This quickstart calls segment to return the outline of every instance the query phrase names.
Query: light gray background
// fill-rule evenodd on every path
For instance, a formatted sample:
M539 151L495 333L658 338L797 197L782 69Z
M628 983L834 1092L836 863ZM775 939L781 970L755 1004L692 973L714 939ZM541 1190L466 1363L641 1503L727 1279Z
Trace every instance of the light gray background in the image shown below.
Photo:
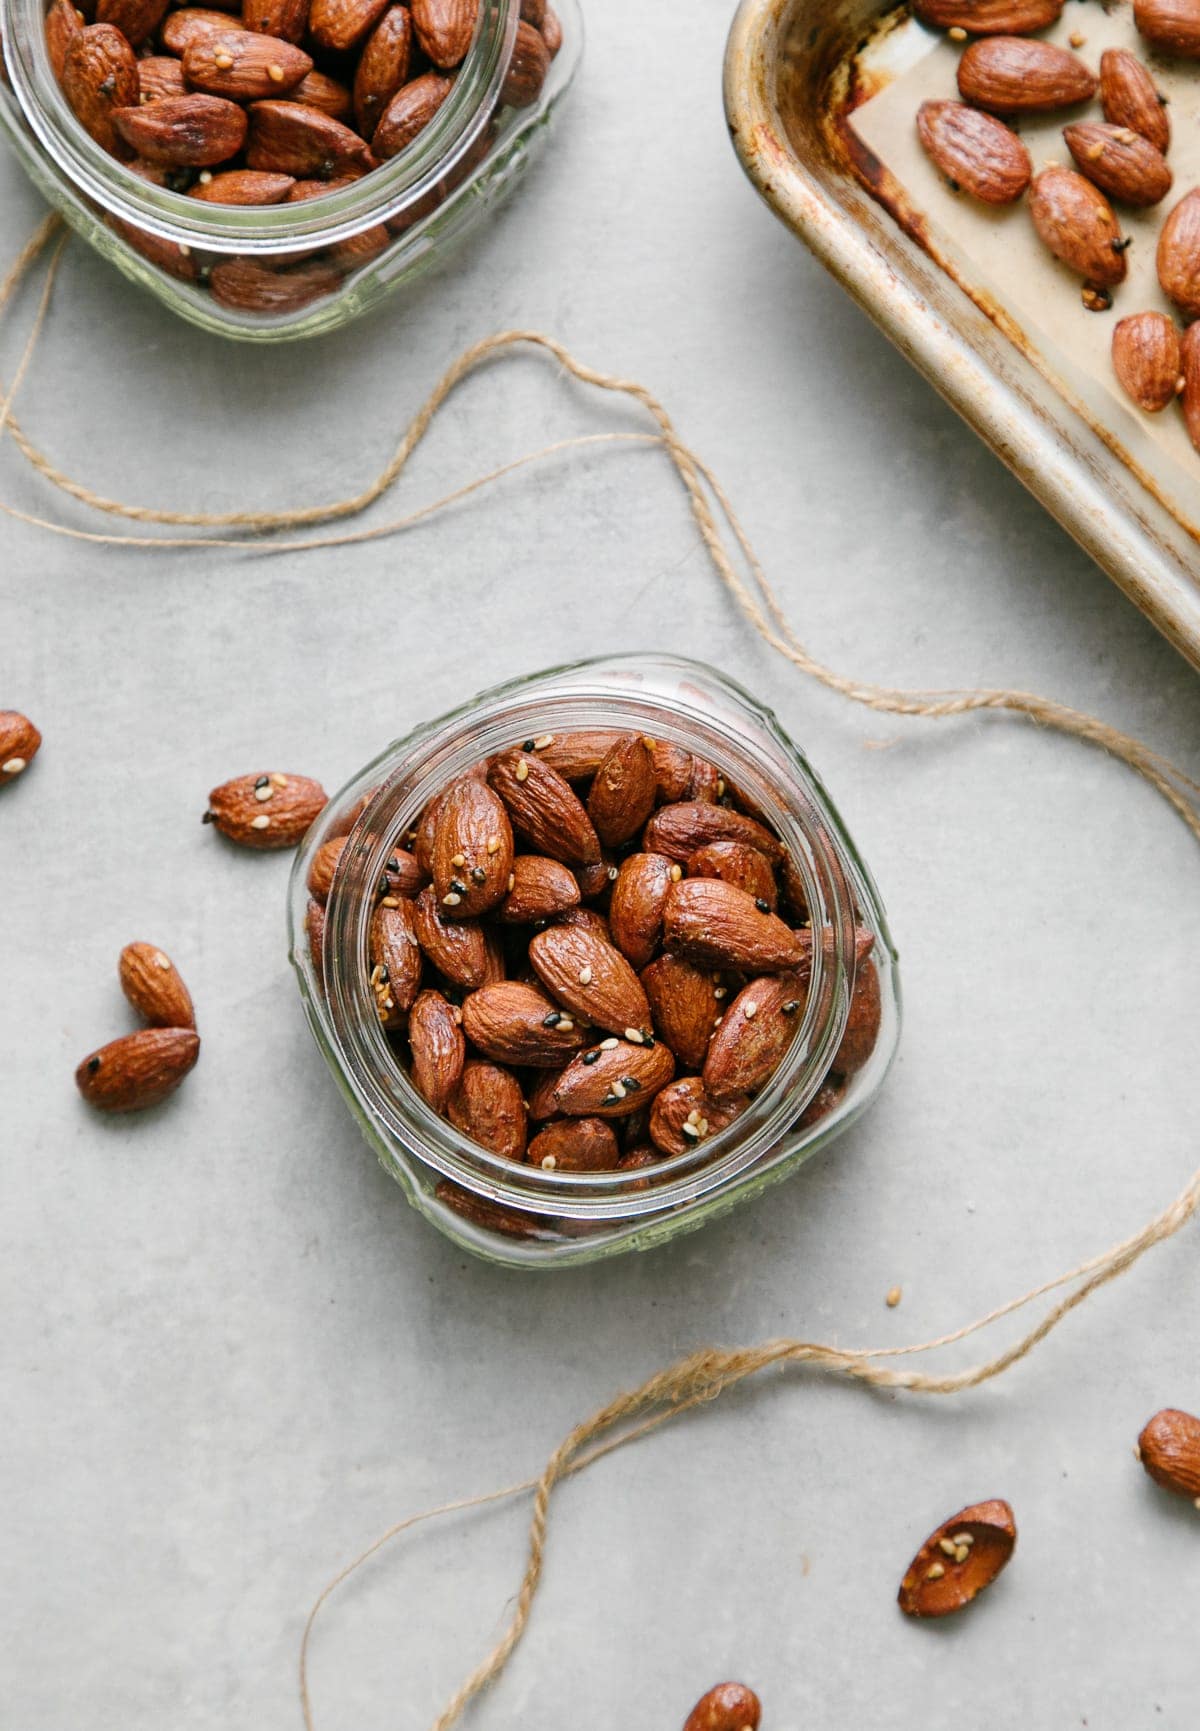
M1195 1163L1197 858L1187 833L1131 775L1072 743L995 719L936 726L876 719L813 688L756 641L714 580L668 466L643 452L599 451L527 475L400 540L309 558L158 556L91 548L4 524L0 702L35 715L47 739L34 771L0 798L1 1472L0 1722L23 1731L285 1731L299 1724L294 1665L304 1611L327 1575L395 1516L531 1472L581 1415L689 1347L791 1333L846 1343L905 1343L951 1328L1122 1236L1176 1192ZM476 1266L414 1217L362 1145L307 1037L280 941L287 858L236 855L197 822L210 784L264 763L340 781L389 738L498 679L591 651L662 647L710 660L767 697L825 774L882 885L903 955L908 1027L886 1096L834 1154L731 1220L654 1255L542 1280ZM238 349L195 334L75 244L23 405L29 429L90 486L153 503L223 508L328 498L373 473L439 370L467 341L511 323L547 328L590 362L649 382L727 484L805 639L836 667L897 683L1019 683L1099 713L1195 768L1200 759L1197 680L756 201L728 148L719 97L728 3L592 4L586 66L551 150L509 209L440 276L339 337L273 352ZM1153 1491L1129 1456L1140 1423L1164 1403L1199 1408L1197 1240L1191 1233L1101 1296L1010 1378L954 1404L883 1398L798 1375L732 1398L575 1481L556 1506L544 1593L511 1671L473 1724L673 1731L700 1690L727 1673L752 1681L767 1702L766 1728L1162 1731L1195 1723L1200 1535L1192 1510ZM431 1529L373 1567L332 1609L313 1654L320 1731L418 1731L495 1636L523 1555L524 1507ZM192 984L205 1042L200 1067L169 1107L138 1122L90 1117L70 1082L79 1056L127 1027L114 958L133 936L168 946ZM404 489L412 505L551 437L637 424L533 359L497 366L455 397ZM1008 1495L1023 1531L1015 1564L987 1599L951 1628L907 1625L893 1605L898 1575L927 1529L967 1500ZM0 483L8 501L93 528L10 455ZM0 161L7 258L41 211L17 166Z

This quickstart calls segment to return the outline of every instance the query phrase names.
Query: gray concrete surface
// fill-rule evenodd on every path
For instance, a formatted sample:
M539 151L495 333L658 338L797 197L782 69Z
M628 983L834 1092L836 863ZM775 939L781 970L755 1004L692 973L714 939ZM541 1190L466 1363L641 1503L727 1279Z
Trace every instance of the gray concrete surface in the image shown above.
M307 559L118 553L3 524L0 703L28 709L47 736L37 768L0 800L0 1355L2 1484L0 1722L14 1731L284 1731L299 1724L294 1662L305 1609L331 1570L397 1515L525 1474L594 1405L691 1346L791 1333L847 1343L906 1343L953 1327L1126 1234L1175 1192L1195 1163L1197 852L1165 808L1119 767L1062 739L983 719L938 728L876 719L813 689L754 639L714 580L667 468L643 453L598 451L516 479L406 538ZM768 697L826 775L878 875L904 956L908 1028L886 1097L834 1154L728 1222L652 1256L544 1281L475 1266L420 1223L359 1142L305 1031L280 942L286 859L235 856L196 821L211 783L266 761L338 781L390 737L495 680L588 651L655 647L708 658ZM253 353L198 336L73 246L23 407L29 430L94 487L151 502L220 508L331 496L373 471L441 366L469 340L508 323L544 326L592 362L647 381L726 481L803 636L836 667L901 683L1020 683L1099 713L1194 767L1200 762L1200 686L1186 668L754 200L725 140L718 81L728 3L591 5L589 56L557 141L516 202L446 271L362 326L305 347ZM731 1398L569 1486L555 1512L545 1586L525 1646L473 1725L673 1730L701 1689L727 1673L752 1681L767 1702L766 1730L1185 1731L1197 1718L1198 1517L1151 1490L1129 1455L1140 1422L1163 1403L1199 1407L1197 1242L1193 1231L1096 1299L1011 1378L955 1403L886 1398L798 1375ZM496 1635L522 1559L524 1508L431 1529L380 1561L333 1607L313 1655L320 1731L417 1731ZM70 1083L78 1056L126 1026L113 960L133 935L167 945L191 980L206 1042L200 1067L169 1108L140 1122L90 1118ZM413 504L550 437L633 424L531 360L496 368L464 389L432 436L403 494ZM1016 1562L989 1598L953 1627L908 1626L893 1605L898 1575L927 1528L968 1500L1009 1496L1023 1532ZM0 468L7 501L91 527L7 453ZM7 259L40 210L15 163L2 159Z

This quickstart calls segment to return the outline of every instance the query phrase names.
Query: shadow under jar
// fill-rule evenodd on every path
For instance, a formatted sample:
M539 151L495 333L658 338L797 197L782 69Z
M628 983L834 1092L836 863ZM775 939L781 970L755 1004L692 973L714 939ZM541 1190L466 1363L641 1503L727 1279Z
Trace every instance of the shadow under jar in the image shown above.
M333 798L302 844L290 885L290 949L311 1029L367 1139L419 1212L460 1245L497 1263L548 1269L658 1244L700 1225L787 1175L857 1117L878 1092L895 1050L900 1024L896 960L878 892L820 781L770 713L721 675L680 658L628 656L583 663L507 684L392 744ZM422 1097L408 1039L418 991L440 1018L452 1062L474 1064L504 1085L500 1133L487 1147L460 1128L476 1122L462 1094ZM555 767L603 838L598 862L548 866L549 843L523 807L522 793L552 785L540 766ZM490 781L512 817L515 862L494 815L448 860L437 849L458 845L427 814L448 786ZM647 814L624 841L597 791L618 740L651 757L654 781L629 803ZM769 1065L744 1092L709 1087L716 1040L766 1034L787 1027ZM714 886L717 900L790 958L726 966L705 951ZM602 986L606 942L627 959L652 1011L626 1030L589 995ZM633 929L621 916L622 864L657 860L666 923ZM487 1022L488 982L507 981L526 1030L507 1065ZM487 960L456 979L430 928L490 933ZM463 919L494 855L503 862L505 898L475 918ZM672 1025L692 985L709 995L711 1030L691 1017L687 1038ZM557 1094L614 1071L591 1106ZM521 897L527 859L542 857L535 888L556 906ZM380 908L394 925L391 969L381 965ZM757 846L709 847L703 838L740 829ZM583 1116L602 1157L578 1161ZM467 813L490 800L470 790L458 802ZM700 905L702 916L685 939L682 916ZM590 931L597 966L573 942ZM562 1134L569 1158L552 1157Z
M570 84L583 44L578 0L315 0L243 0L239 10L164 5L162 0L51 0L0 0L9 86L0 85L0 122L32 180L79 233L123 271L188 320L225 336L256 341L284 340L336 329L436 262L512 187Z

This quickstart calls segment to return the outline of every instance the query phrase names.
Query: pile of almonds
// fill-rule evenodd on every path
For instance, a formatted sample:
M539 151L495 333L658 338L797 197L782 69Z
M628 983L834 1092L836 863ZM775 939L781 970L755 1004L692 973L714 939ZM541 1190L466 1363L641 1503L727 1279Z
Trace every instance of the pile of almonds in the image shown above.
M992 205L1012 204L1026 193L1034 229L1053 255L1083 279L1082 304L1091 311L1106 311L1127 273L1126 248L1113 203L1141 210L1157 205L1170 193L1174 180L1166 159L1171 133L1165 104L1147 67L1128 49L1108 49L1101 57L1098 78L1072 50L1034 36L1059 20L1065 0L912 0L919 19L966 43L958 68L959 101L926 101L916 117L921 144L954 187ZM1179 397L1190 439L1200 450L1200 326L1190 323L1182 333L1165 312L1136 312L1116 325L1112 346L1113 371L1126 394L1143 412L1158 413ZM1187 321L1200 317L1200 189L1190 189L1170 211L1158 235L1157 270L1162 291ZM1144 40L1160 55L1200 59L1200 0L1136 0L1133 18ZM1074 107L1098 95L1104 121L1080 120L1062 129L1074 168L1052 163L1035 175L1028 151L1013 129L1020 117Z
M531 737L458 779L433 798L387 862L369 932L370 985L380 1020L416 1092L463 1134L504 1158L566 1172L637 1171L693 1149L734 1121L775 1072L803 1018L814 945L800 878L776 834L753 815L715 767L685 750L632 732L601 730ZM875 1046L882 1008L871 931L858 931L856 976L848 1025L824 1086L803 1117L808 1125L832 1110ZM325 906L346 840L339 835L321 845L310 866L308 926L315 965L321 967ZM540 1224L444 1185L442 1198L485 1226L525 1236Z
M45 21L50 61L72 111L95 141L146 179L211 204L260 206L299 202L361 178L410 146L445 101L473 42L480 0L243 0L230 11L188 6L169 11L170 0L52 1ZM266 313L296 310L333 291L348 273L383 253L394 237L430 213L486 156L493 134L486 128L475 151L425 199L402 215L328 247L291 254L285 261L236 256L204 258L192 249L119 221L115 225L127 240L159 267L183 281L205 282L218 302L237 309ZM548 0L521 0L521 20L499 105L523 108L537 101L563 33Z

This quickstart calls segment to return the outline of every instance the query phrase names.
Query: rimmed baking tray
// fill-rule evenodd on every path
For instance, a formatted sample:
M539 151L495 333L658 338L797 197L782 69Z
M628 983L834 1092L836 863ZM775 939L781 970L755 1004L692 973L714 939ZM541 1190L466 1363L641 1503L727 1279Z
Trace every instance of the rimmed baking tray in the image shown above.
M1173 145L1176 191L1159 212L1121 221L1135 236L1130 284L1111 315L1084 312L1078 283L1049 259L1028 267L1052 274L1034 295L1006 261L1034 243L1015 225L1029 222L1022 205L1004 213L969 210L887 123L887 92L897 91L913 115L921 95L954 95L952 48L898 7L886 11L874 0L742 0L730 34L725 65L726 110L736 150L752 183L895 343L1190 662L1200 668L1200 461L1173 426L1149 428L1112 384L1106 355L1114 317L1164 303L1153 280L1153 230L1176 196L1197 180ZM1089 62L1110 42L1135 39L1127 5L1068 7L1071 26L1085 18ZM1200 154L1200 71L1192 66L1193 96L1174 108L1177 141L1193 126ZM1061 160L1068 160L1058 130L1069 115L1048 118ZM1028 140L1036 164L1046 155L1037 126Z

